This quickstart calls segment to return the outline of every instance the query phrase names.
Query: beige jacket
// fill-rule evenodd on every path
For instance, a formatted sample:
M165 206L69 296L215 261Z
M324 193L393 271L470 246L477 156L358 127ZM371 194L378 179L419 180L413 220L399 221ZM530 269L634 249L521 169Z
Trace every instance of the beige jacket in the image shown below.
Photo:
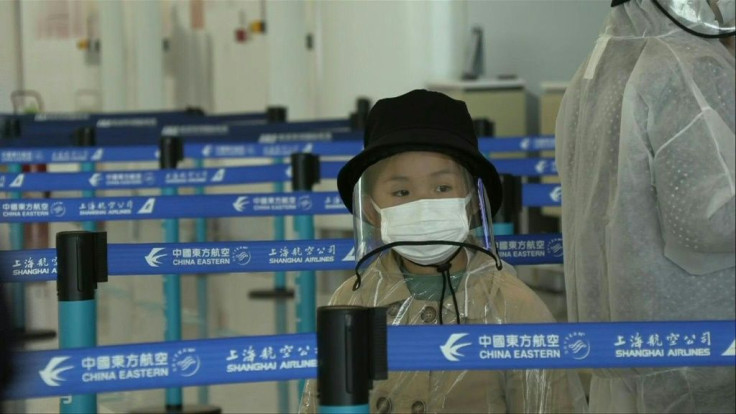
M501 371L474 371L434 371L390 372L387 380L374 382L370 403L372 413L413 413L436 412L468 413L481 412L493 413L522 412L586 412L585 397L575 371L527 370ZM469 272L460 280L456 295L462 324L533 323L555 321L544 304L528 287L518 280L511 266L504 263L503 271L496 270L494 261L483 254L475 254L468 265ZM352 290L354 280L348 280L339 287L330 301L330 305L351 305L387 308L387 323L393 325L407 325L438 324L437 310L439 301L416 299L417 292L410 292L404 278L391 254L387 254L370 266L363 276L362 285L356 292ZM314 413L318 411L316 380L311 380L306 383L299 412ZM444 324L456 324L456 316L451 296L447 293L442 308Z

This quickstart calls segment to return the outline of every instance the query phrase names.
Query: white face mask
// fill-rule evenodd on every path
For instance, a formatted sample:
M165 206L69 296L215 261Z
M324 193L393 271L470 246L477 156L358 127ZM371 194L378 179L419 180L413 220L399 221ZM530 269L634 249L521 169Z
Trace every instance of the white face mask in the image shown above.
M424 199L396 206L381 209L373 203L374 207L381 217L381 236L384 243L388 243L404 241L443 241L464 242L469 232L469 223L465 207L469 198ZM448 259L458 248L457 245L435 245L397 246L392 248L404 257L420 265L426 265L439 264Z

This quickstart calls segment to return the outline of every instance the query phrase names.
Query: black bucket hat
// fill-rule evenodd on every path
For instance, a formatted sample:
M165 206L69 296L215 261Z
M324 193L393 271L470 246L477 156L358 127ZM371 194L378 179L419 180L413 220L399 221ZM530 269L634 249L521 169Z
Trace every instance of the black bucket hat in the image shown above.
M499 210L502 200L502 186L498 173L493 165L478 149L478 140L475 134L472 120L464 102L453 99L441 93L424 90L415 90L401 96L379 100L369 113L364 134L364 149L347 163L339 172L337 183L339 192L343 202L352 214L353 188L365 170L370 166L383 159L402 152L413 151L428 151L449 155L466 168L471 175L477 178L481 178L488 193L493 216Z

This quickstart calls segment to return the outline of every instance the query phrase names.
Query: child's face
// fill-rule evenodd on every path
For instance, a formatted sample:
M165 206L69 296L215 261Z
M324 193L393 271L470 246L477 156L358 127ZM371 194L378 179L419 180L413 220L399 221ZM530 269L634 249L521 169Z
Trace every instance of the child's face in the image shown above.
M371 198L381 209L423 199L452 198L464 198L467 194L469 189L465 179L464 170L450 157L439 153L414 151L397 154L382 161L373 166L377 171L372 184Z

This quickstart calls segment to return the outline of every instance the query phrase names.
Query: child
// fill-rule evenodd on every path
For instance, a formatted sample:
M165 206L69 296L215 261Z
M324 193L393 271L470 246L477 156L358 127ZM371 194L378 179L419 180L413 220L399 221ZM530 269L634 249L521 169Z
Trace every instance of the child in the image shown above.
M399 325L440 324L486 324L554 322L553 317L539 298L516 277L511 266L500 261L493 238L491 218L501 205L501 184L495 168L479 151L471 120L464 103L435 92L417 90L399 97L379 100L370 113L365 134L365 149L344 166L338 175L338 188L343 201L354 216L357 259L356 278L341 285L330 300L330 305L352 305L387 308L388 324ZM438 371L390 372L387 380L376 382L371 395L371 410L375 412L463 412L577 412L586 410L584 395L575 371L530 370L474 371ZM312 380L305 386L300 412L316 412L318 407L316 381Z

